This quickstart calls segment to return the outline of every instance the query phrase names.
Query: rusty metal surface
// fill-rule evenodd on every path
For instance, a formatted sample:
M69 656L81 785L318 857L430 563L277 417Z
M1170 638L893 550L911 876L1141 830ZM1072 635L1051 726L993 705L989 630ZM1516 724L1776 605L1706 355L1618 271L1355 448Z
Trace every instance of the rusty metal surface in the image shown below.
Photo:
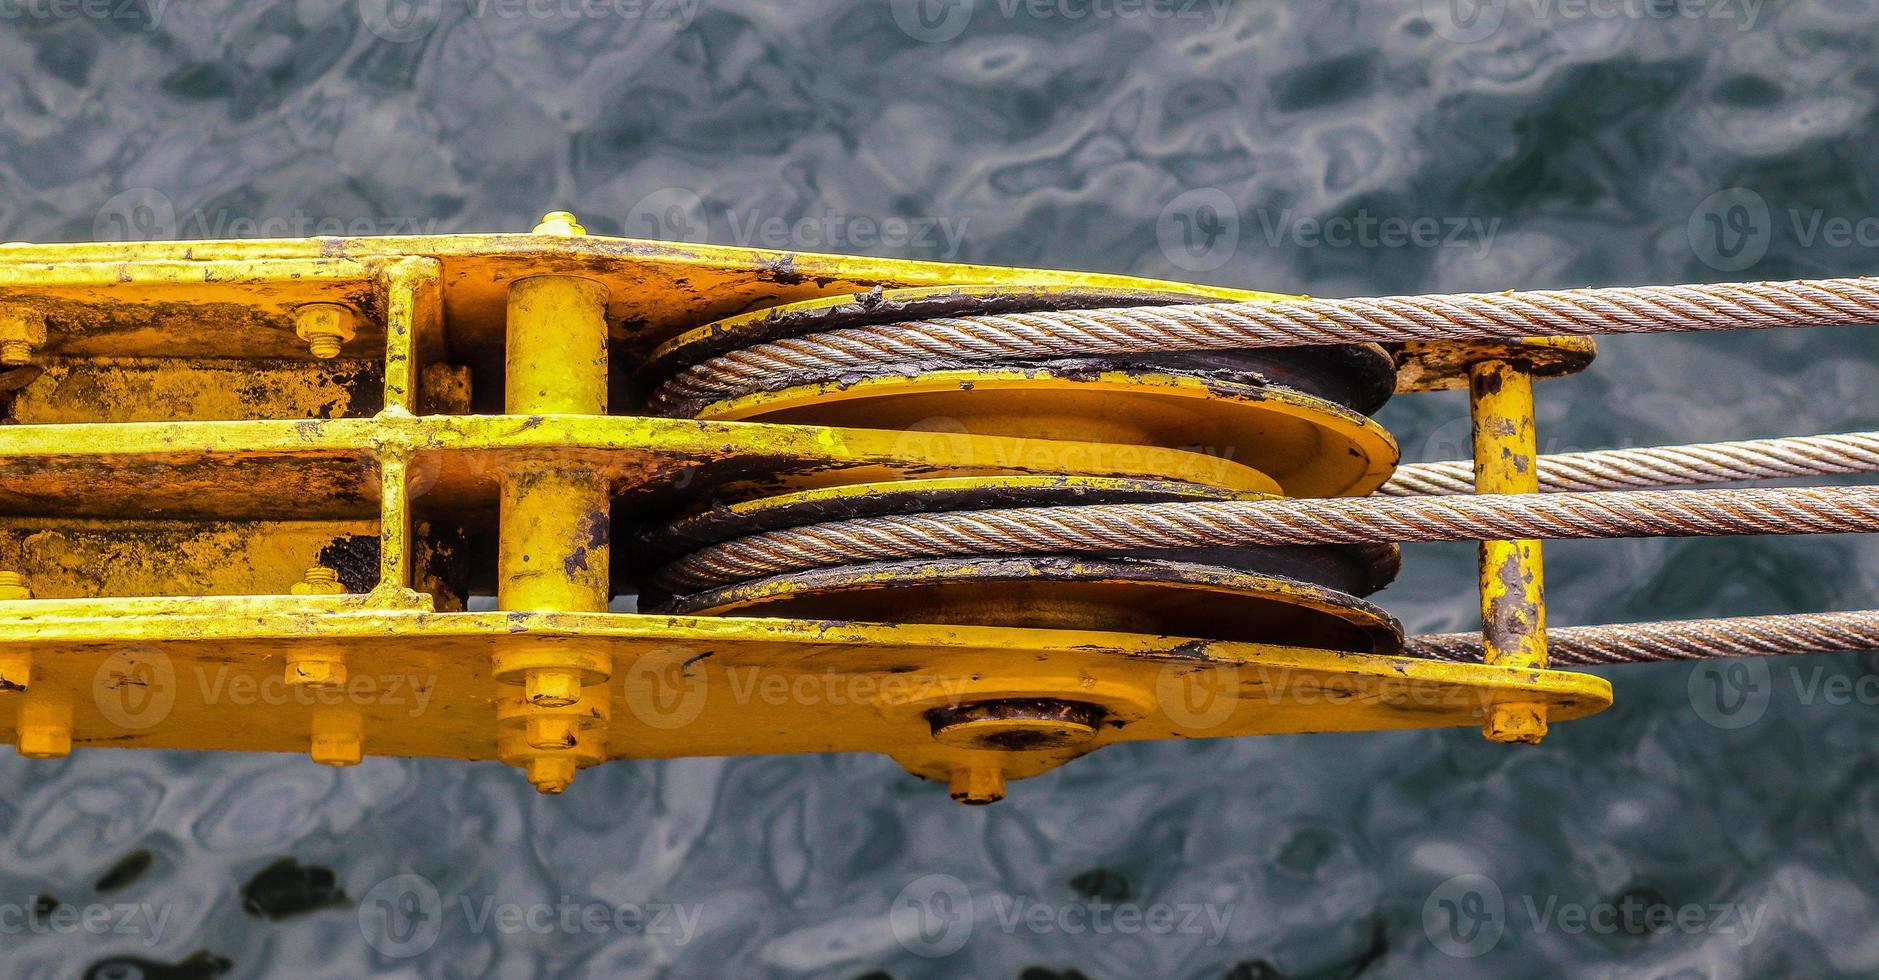
M1384 610L1353 595L1300 580L1190 562L1144 559L1029 556L1009 558L913 560L857 564L762 578L678 596L656 611L680 614L761 615L895 622L983 623L1039 629L1128 631L1156 635L1193 635L1211 639L1259 640L1293 646L1387 654L1400 649L1401 627Z

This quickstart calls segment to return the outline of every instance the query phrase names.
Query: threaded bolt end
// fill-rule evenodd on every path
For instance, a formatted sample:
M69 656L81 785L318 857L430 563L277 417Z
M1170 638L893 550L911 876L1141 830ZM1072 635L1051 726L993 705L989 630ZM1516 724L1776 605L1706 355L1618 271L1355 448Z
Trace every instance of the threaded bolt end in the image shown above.
M527 778L540 793L547 795L557 795L564 792L575 778L576 766L574 759L563 755L540 755L528 760L526 768Z
M309 343L311 353L317 358L324 359L330 359L336 357L341 351L343 340L339 335L321 332L309 334L307 338Z
M0 571L0 600L10 600L29 599L33 597L31 590L27 587L25 576L17 571Z
M0 343L0 365L9 366L21 366L31 363L33 352L33 347L29 342L22 340L7 340Z

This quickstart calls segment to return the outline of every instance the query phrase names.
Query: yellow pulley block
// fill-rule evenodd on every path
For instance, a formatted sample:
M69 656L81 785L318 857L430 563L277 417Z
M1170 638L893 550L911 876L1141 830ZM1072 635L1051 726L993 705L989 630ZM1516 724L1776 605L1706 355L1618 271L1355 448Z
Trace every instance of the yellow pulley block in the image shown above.
M907 321L1279 297L1122 277L600 238L560 212L526 235L0 247L0 729L24 755L50 759L84 747L303 752L329 766L394 755L494 760L518 767L543 792L565 791L580 770L612 759L789 752L877 751L973 804L1000 798L1007 784L1118 741L1478 724L1500 740L1521 740L1610 703L1605 680L1544 668L1536 547L1491 547L1495 568L1532 589L1488 592L1489 662L1457 665L1402 657L1400 628L1372 595L1396 573L1394 545L1015 554L992 559L919 556L775 575L744 568L703 580L672 570L717 543L843 519L1026 506L1365 494L1390 477L1396 444L1370 416L1393 392L1474 383L1480 447L1523 453L1532 418L1521 381L1584 366L1586 344L1340 346L1264 351L973 358L915 350L891 369L737 369L756 353L842 332L888 344ZM1519 490L1517 475L1486 472L1483 491Z

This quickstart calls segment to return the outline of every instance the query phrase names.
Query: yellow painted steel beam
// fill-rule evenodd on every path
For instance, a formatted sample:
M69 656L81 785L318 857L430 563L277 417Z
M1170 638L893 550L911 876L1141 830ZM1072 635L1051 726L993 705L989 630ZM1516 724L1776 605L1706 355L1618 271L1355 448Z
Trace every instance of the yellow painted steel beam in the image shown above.
M691 328L749 310L873 289L948 286L1063 286L1181 293L1224 300L1292 299L1285 294L1114 275L586 236L542 234L468 234L462 235L220 241L0 245L0 294L34 308L57 309L70 316L107 319L84 310L109 307L112 319L182 326L165 342L178 346L204 336L202 302L227 302L213 323L251 326L246 339L265 340L280 333L295 347L290 311L302 302L350 302L373 320L382 290L371 285L404 259L435 261L443 313L465 346L501 346L508 286L515 280L544 274L588 278L609 288L608 320L625 350L640 355ZM1406 344L1399 391L1462 387L1478 344ZM1518 346L1524 355L1548 366L1543 375L1573 373L1589 364L1596 347L1586 338L1534 338ZM102 354L112 341L90 338L83 352ZM68 337L51 348L79 353ZM157 332L145 332L141 341L161 339Z
M974 754L933 741L927 711L986 698L1058 697L1098 704L1111 720L1089 745L1068 752L1022 753L1005 768L1015 777L1030 775L1103 744L1139 740L1479 724L1492 699L1512 692L1565 721L1603 709L1610 701L1610 684L1593 675L1120 633L958 626L891 626L851 622L547 612L446 613L373 607L364 596L0 601L0 650L29 646L39 655L29 698L0 697L0 727L15 725L22 703L58 702L73 709L75 745L303 752L315 707L360 711L367 754L489 759L498 755L496 704L518 689L491 678L492 653L513 659L572 648L608 663L613 717L602 738L605 759L867 750L892 755L923 775L943 780ZM286 658L307 647L341 652L352 665L348 688L297 692L279 682Z

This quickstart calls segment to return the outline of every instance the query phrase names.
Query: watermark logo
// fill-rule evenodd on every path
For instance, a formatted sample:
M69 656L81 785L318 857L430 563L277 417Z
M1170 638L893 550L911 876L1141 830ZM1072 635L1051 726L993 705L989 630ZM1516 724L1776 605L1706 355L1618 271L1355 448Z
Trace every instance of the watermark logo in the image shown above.
M1798 705L1879 705L1879 674L1868 670L1852 676L1820 662L1804 667L1782 663L1778 672L1765 657L1715 659L1696 665L1688 681L1689 700L1695 713L1705 722L1719 729L1732 730L1750 727L1765 716L1775 690L1783 685L1780 679L1785 677Z
M624 226L626 236L659 240L703 243L709 238L705 206L697 194L685 188L663 188L640 198L627 213Z
M1697 206L1688 219L1686 233L1693 252L1705 265L1720 272L1737 272L1751 267L1764 257L1772 241L1775 226L1768 205L1761 195L1747 188L1733 187L1712 193Z
M351 706L402 709L408 717L417 718L429 708L438 680L437 675L352 673L344 682L328 684L290 684L278 670L255 672L224 666L193 665L180 672L171 657L158 650L132 649L112 654L99 664L93 679L93 698L101 714L112 724L127 731L143 731L164 722L173 711L180 692L187 686L196 702L203 705L270 706L299 705L313 708Z
M177 216L171 200L161 192L151 188L141 187L124 190L108 199L94 217L93 240L120 242L172 240L177 237Z
M926 957L943 957L958 951L970 938L974 925L974 912L971 893L961 880L949 874L936 873L925 875L910 882L899 892L889 909L890 925L897 942L909 952Z
M320 215L298 209L276 214L246 214L226 208L179 211L165 194L152 188L132 188L114 195L99 208L94 217L93 238L102 241L228 240L270 238L354 237L437 234L441 222L435 218Z
M387 878L372 887L360 901L357 908L358 923L362 935L375 950L390 958L406 958L421 955L434 946L442 932L444 907L442 897L434 884L422 875L406 873Z
M1420 0L1423 16L1437 35L1449 41L1460 44L1470 44L1487 39L1499 29L1506 12L1507 0Z
M289 684L282 672L253 673L224 667L209 669L197 664L191 671L201 703L208 705L224 704L240 706L296 704L309 707L365 706L402 709L408 718L416 718L425 713L435 692L438 676L434 674L377 674L351 671L344 682L321 684Z
M176 672L171 658L160 651L131 649L114 653L101 662L94 674L93 692L95 704L105 719L124 730L139 731L153 727L168 717L174 706L178 692Z
M1475 44L1489 39L1501 31L1510 8L1518 8L1532 24L1547 25L1586 21L1687 21L1698 20L1733 23L1738 31L1750 31L1758 21L1765 0L1421 0L1421 13L1436 35L1456 44Z
M447 919L457 928L472 935L495 935L504 937L561 935L584 936L620 935L657 938L681 946L695 938L703 914L703 905L656 902L640 903L610 903L578 900L566 895L553 902L501 902L493 895L454 894L446 897L427 876L406 872L383 880L368 890L358 905L358 926L367 943L387 958L402 959L423 955L439 941Z
M1209 272L1226 264L1238 251L1240 225L1237 205L1225 192L1217 188L1207 187L1186 191L1172 199L1161 211L1156 223L1157 240L1164 257L1177 268L1194 273Z
M788 670L760 667L726 667L707 674L705 663L712 654L680 649L655 651L636 658L622 673L623 697L633 716L648 726L669 731L697 722L713 693L737 705L836 707L895 704L960 704L971 682L966 678L913 673L880 675L832 670Z
M1482 874L1462 874L1442 882L1425 900L1422 913L1424 933L1439 950L1458 959L1473 959L1493 950L1511 928L1539 934L1557 933L1569 935L1660 934L1713 935L1733 937L1740 947L1751 943L1765 922L1767 907L1736 903L1668 903L1648 892L1628 892L1614 900L1589 903L1562 901L1559 896L1522 895L1511 905L1496 882Z
M1744 728L1760 720L1769 705L1774 685L1767 662L1760 658L1731 658L1700 663L1692 670L1687 683L1687 694L1693 710L1703 721L1718 729L1733 730Z
M817 213L785 216L755 208L709 210L698 194L686 188L666 187L641 197L625 214L624 233L635 238L700 243L712 240L714 225L720 240L744 247L776 250L853 252L884 248L900 252L929 254L941 259L952 259L963 245L970 218L964 217L855 214L830 208Z
M606 20L660 23L682 28L692 23L702 0L463 0L471 19L509 22L536 21L588 22ZM360 19L371 33L391 43L415 43L431 35L441 23L445 0L357 0Z
M44 935L103 937L108 942L127 937L136 937L146 947L157 945L161 941L173 908L169 903L117 903L53 904L0 902L0 942L0 946L7 945L13 937Z
M1489 952L1498 944L1505 930L1506 910L1504 897L1496 882L1481 874L1462 874L1444 881L1425 900L1422 911L1424 933L1438 949L1455 958L1474 958Z
M922 875L902 889L890 907L889 921L896 940L904 949L921 956L940 958L960 950L975 932L990 929L1004 934L1125 936L1160 935L1195 937L1205 946L1217 945L1225 939L1236 906L1208 903L1149 903L1118 902L1100 897L1068 902L1044 902L1026 895L992 891L976 895L958 878L944 873Z
M422 40L433 32L441 20L444 0L357 0L358 12L361 21L370 32L380 38L393 43L409 43Z
M0 0L0 23L12 21L57 21L76 20L133 22L146 32L157 30L169 0Z
M1071 22L1137 20L1202 22L1202 28L1211 32L1224 26L1232 7L1232 0L997 0L985 9L1005 20L1066 21ZM912 39L928 43L951 41L962 33L975 13L976 0L892 0L893 20Z
M1157 241L1166 260L1182 270L1196 273L1216 270L1236 256L1243 237L1255 231L1265 246L1310 249L1412 249L1467 248L1484 257L1489 252L1500 227L1500 219L1458 215L1377 215L1362 208L1354 214L1321 217L1299 214L1289 209L1258 208L1243 214L1224 191L1210 187L1184 191L1163 208L1156 222Z
M897 251L930 254L947 261L955 257L963 244L969 217L903 216L874 217L827 209L818 214L787 218L751 210L726 212L732 242L740 246L778 250L837 251L865 251L880 247Z
M1240 671L1236 665L1224 665L1207 668L1180 664L1169 664L1157 674L1155 689L1157 704L1163 715L1182 731L1192 733L1209 731L1227 723L1238 707L1240 691Z
M1776 239L1802 249L1879 249L1879 214L1830 214L1823 209L1794 207L1774 208L1762 195L1749 188L1730 187L1708 195L1691 213L1686 224L1686 236L1693 254L1705 265L1720 272L1738 273L1762 261Z
M891 15L897 25L909 38L926 43L943 43L955 39L965 30L971 19L976 0L890 0Z
M702 670L693 670L695 655L687 651L655 649L633 660L623 673L624 699L635 718L650 727L667 730L683 727L695 722L707 704L707 681Z

